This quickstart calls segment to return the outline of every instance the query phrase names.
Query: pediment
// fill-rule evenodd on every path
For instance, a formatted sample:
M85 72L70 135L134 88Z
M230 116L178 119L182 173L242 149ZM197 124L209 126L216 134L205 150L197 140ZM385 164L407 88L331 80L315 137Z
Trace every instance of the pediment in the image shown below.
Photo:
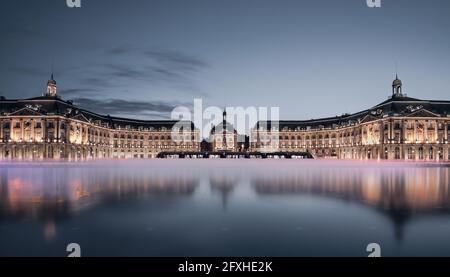
M42 113L39 112L33 109L26 107L24 107L10 114L10 116L42 116Z
M379 118L371 114L369 114L367 115L361 119L360 123L364 123L373 121L379 119Z
M72 117L72 119L78 120L81 121L88 123L90 123L90 120L85 117L84 114L80 114L82 113L78 114Z
M439 115L432 112L428 110L424 109L420 109L420 110L414 112L406 116L409 117L439 117Z

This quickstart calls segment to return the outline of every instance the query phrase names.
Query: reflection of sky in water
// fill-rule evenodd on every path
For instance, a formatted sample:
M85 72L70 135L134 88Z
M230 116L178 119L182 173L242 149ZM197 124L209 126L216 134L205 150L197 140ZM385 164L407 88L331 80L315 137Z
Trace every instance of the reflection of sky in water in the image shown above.
M450 227L450 168L445 166L392 163L365 163L322 161L229 161L225 160L173 161L160 160L136 162L124 161L110 162L22 164L3 164L0 173L0 255L41 255L64 256L65 245L71 242L81 243L84 255L133 256L249 256L364 256L367 243L376 242L382 244L383 255L450 255L450 241L447 237Z

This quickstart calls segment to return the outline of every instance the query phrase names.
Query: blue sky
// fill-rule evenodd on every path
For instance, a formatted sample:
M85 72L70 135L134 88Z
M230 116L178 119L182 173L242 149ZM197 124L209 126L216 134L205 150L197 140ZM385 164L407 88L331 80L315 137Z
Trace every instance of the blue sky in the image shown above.
M404 90L410 97L449 100L450 0L383 0L381 9L368 9L365 0L157 0L82 0L82 9L69 9L63 0L3 0L0 12L0 94L10 98L34 97L41 95L53 67L61 97L72 100L86 108L115 115L157 119L169 117L171 109L177 105L192 105L194 97L202 97L205 105L224 106L279 106L282 119L308 119L356 112L384 101L391 93L391 83L397 71L404 84Z

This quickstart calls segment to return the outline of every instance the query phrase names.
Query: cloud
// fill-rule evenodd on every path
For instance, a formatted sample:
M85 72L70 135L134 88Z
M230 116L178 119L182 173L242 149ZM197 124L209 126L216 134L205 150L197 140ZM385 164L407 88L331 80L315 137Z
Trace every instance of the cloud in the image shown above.
M104 67L109 70L109 74L114 78L120 78L137 79L141 79L146 77L150 77L146 73L145 69L136 69L136 67L134 67L118 64L105 64Z
M112 83L111 85L110 79L106 78L96 77L89 77L85 78L81 78L80 81L83 84L90 87L92 91L94 87L101 88L112 87L113 85Z
M34 67L16 66L12 66L8 68L9 70L10 71L21 74L21 75L38 76L42 76L45 72L41 69L36 68Z
M117 63L111 63L100 65L109 71L104 74L110 74L104 77L111 78L122 78L136 80L144 80L150 82L192 86L192 75L208 67L207 63L201 59L178 51L162 49L150 49L141 50L127 46L119 46L106 50L106 54L114 56L133 56L138 59L141 63L135 63L131 66Z
M157 63L173 67L194 70L202 69L208 66L208 63L201 59L185 53L179 51L167 49L157 48L141 50L128 46L123 45L121 46L114 47L106 50L106 53L110 55L118 55L118 56L126 54L129 55L143 56Z
M83 88L75 88L63 89L59 91L59 94L68 97L74 97L74 96L78 97L82 96L91 95L93 91L94 92L98 92L100 90L91 88L85 87Z
M178 51L157 49L155 50L148 50L143 52L147 57L156 61L165 68L169 68L173 69L195 71L200 70L208 66L206 62L198 58L190 56Z
M93 99L81 97L73 99L73 103L84 109L97 113L106 115L108 114L117 116L132 115L140 117L153 118L157 117L160 118L169 118L171 113L175 107L182 105L186 106L186 104L160 101L144 101L134 100L134 101L118 99Z

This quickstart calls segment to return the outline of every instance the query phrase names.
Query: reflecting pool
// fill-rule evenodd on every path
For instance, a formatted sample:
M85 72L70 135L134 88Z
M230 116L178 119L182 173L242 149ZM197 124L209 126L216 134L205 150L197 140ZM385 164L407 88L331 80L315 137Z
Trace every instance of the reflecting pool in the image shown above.
M383 256L450 256L450 168L448 164L435 164L298 160L149 160L145 161L94 161L79 163L0 163L0 256L67 256L66 245L74 242L80 244L83 256L350 256L367 256L366 247L369 243L380 243Z

